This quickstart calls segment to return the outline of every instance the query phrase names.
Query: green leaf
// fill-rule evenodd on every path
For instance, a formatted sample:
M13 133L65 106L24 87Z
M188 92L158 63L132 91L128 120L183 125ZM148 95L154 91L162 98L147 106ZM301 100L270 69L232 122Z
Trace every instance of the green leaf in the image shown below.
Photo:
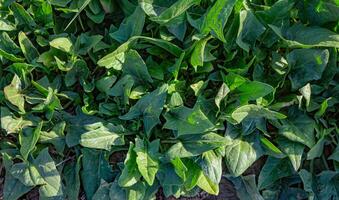
M122 67L123 75L131 75L136 83L144 84L148 82L148 83L152 83L153 81L147 69L147 67L140 55L139 55L137 51L133 50L131 50L127 52L125 56L125 62L124 62Z
M222 173L222 157L211 150L206 152L202 154L202 159L200 163L199 161L199 164L203 172L201 174L197 183L198 186L210 194L218 195L219 191L219 183L221 179Z
M235 176L239 176L249 168L261 155L261 154L255 146L249 142L245 140L237 139L232 139L229 137L226 138L231 142L225 146L225 150L226 154L225 159L226 165L229 171Z
M260 22L253 13L252 11L248 10L242 10L240 13L240 19L238 33L237 37L236 42L242 49L248 52L249 52L250 48L254 46L256 41L261 34L263 34L266 29Z
M36 24L34 20L30 15L24 8L23 6L15 2L13 4L12 2L10 8L13 13L14 16L19 25L23 25L23 24L27 25L31 28L36 26Z
M197 41L191 56L190 61L191 65L196 68L198 66L203 66L205 58L204 57L205 53L205 49L207 42L213 37L206 37L202 39L201 39L198 41Z
M223 83L219 89L217 94L215 98L215 103L217 106L219 110L220 108L220 104L223 99L229 94L230 90L228 86L224 83Z
M159 146L159 140L156 140L148 144L144 141L138 138L136 138L134 150L137 154L136 161L139 171L143 177L150 186L153 185L154 179L155 181L155 176L157 172L159 169L159 161L155 158L155 154L157 153Z
M240 107L236 109L232 112L232 117L237 123L241 123L245 118L259 118L263 117L264 118L273 120L278 119L283 119L287 117L285 115L278 112L272 111L259 105L249 104L250 105L245 105Z
M284 138L280 138L278 141L279 146L284 153L287 154L294 169L296 172L300 168L302 160L302 156L304 151L304 145L300 144L299 143L290 141Z
M21 154L24 159L27 160L28 156L33 150L35 147L35 146L39 139L41 133L41 129L43 124L43 122L40 122L38 126L34 129L29 127L22 130L19 135L19 141L21 146L20 151Z
M24 127L33 125L33 122L28 120L23 119L22 117L18 118L11 113L9 109L6 107L1 107L1 128L5 130L8 134L13 133L15 133L22 129Z
M276 26L272 25L268 25L278 36L286 42L289 47L294 48L299 48L322 47L332 47L339 48L339 35L327 29L319 27L307 27L301 24L296 24L290 27L282 29Z
M41 143L48 143L53 144L56 149L59 153L62 153L64 149L65 145L65 139L64 132L66 125L65 121L58 123L48 132L44 131L41 131L39 141Z
M63 192L61 180L60 175L53 160L49 154L47 147L40 152L40 153L36 159L34 160L34 164L39 167L38 168L39 172L44 181L44 183L39 189L39 193L40 199L44 200L47 199L63 199Z
M290 69L289 78L291 81L292 89L295 90L305 85L309 82L313 80L317 80L321 79L323 71L324 71L329 59L329 52L327 49L323 50L319 49L296 49L287 55L287 60L289 64Z
M181 107L174 108L165 114L166 123L164 124L164 128L173 130L177 131L177 135L179 136L189 134L201 134L210 130L215 127L212 123L205 115L201 110L199 106L197 106L192 109L183 106L179 106Z
M8 163L9 164L4 164L4 166L7 172L6 173L4 179L5 177L5 182L3 186L3 198L6 200L15 200L22 196L22 195L26 193L32 189L32 187L27 186L23 184L20 180L11 175L10 170L11 166L12 168L13 162L9 159L11 159L8 154L3 154L2 156L4 163Z
M226 42L223 31L226 24L231 13L236 2L236 0L216 0L214 4L208 11L206 17L205 17L201 28L203 33L207 33L211 31L211 32L217 36L217 38L223 42Z
M67 53L71 53L73 50L73 45L70 39L66 37L60 37L56 38L49 42L49 45L54 48L58 49Z
M33 164L34 163L17 163L12 166L10 170L11 175L19 180L20 180L20 182L26 186L30 187L45 184L45 182L42 176L40 175L38 167Z
M116 31L110 34L111 37L121 43L125 42L130 38L133 36L137 36L141 35L145 20L145 15L142 9L138 6L137 6L132 14L126 18L124 20L120 25L119 29Z
M31 42L24 32L19 32L18 36L18 40L19 40L20 47L24 55L28 62L32 62L34 60L39 57L39 53L35 47Z
M92 127L94 128L85 133L80 136L80 144L85 147L90 148L110 150L112 145L122 145L124 144L124 140L122 135L120 134L124 132L124 128L121 126L113 126L115 125L108 123L110 124L108 124L104 126Z
M180 0L178 1L177 1L168 8L162 12L159 16L154 16L150 17L150 20L154 21L159 24L163 25L169 23L170 21L184 13L184 12L192 6L197 5L200 3L200 0ZM140 1L145 4L141 4L146 13L148 12L146 10L152 9L150 8L153 6L146 1Z
M222 147L226 145L228 141L223 137L215 133L210 132L210 133L201 134L187 135L182 135L180 138L180 142L177 143L172 146L171 147L166 153L167 158L173 158L171 159L178 157L182 158L187 157L191 157L199 155L207 151Z
M272 157L268 157L259 175L258 180L258 185L259 189L263 189L266 188L271 185L275 182L284 177L285 177L289 176L293 174L293 171L291 166L289 162L286 162L286 159L281 159Z
M112 170L108 162L105 158L105 154L101 151L91 149L83 148L82 151L83 155L82 160L82 170L80 173L84 191L85 191L86 197L88 199L92 199L93 196L98 188L99 188L101 179L103 179L108 182L112 181L113 177Z
M251 100L255 100L261 97L263 97L273 92L274 92L274 88L272 86L265 83L260 82L256 81L250 81L252 82L247 82L242 84L235 88L234 95L240 99L238 100L242 103L247 102Z
M294 112L296 113L291 113L288 118L289 119L281 120L282 125L279 128L279 134L280 134L292 141L298 142L303 144L309 147L310 148L312 148L315 143L314 134L315 122L309 117L305 114L303 114L299 111Z
M82 157L81 156L75 161L77 162L72 162L71 164L65 165L65 166L63 170L63 178L65 181L65 186L66 184L65 190L65 194L66 194L68 199L71 200L77 200L79 195L80 187L81 182L80 177L81 161Z
M237 177L227 176L227 179L231 180L236 190L237 194L240 199L246 200L250 200L254 199L258 200L262 200L264 199L259 192L259 191L256 184L255 175L246 175L248 176L243 176Z
M14 105L18 107L18 108L21 112L25 113L25 109L24 106L25 102L24 95L20 92L22 92L22 84L20 78L15 74L10 85L6 86L4 89L5 98Z
M130 108L130 111L126 114L120 117L120 119L127 120L135 119L136 118L142 115L144 124L144 129L148 137L153 127L160 122L159 117L161 113L166 100L168 87L166 83L160 87L152 92L142 97L134 106Z
M138 182L141 176L140 172L138 171L137 164L136 160L137 156L136 152L134 150L134 144L132 143L130 143L129 149L126 157L124 163L124 167L118 181L119 186L124 187L129 187L133 185Z

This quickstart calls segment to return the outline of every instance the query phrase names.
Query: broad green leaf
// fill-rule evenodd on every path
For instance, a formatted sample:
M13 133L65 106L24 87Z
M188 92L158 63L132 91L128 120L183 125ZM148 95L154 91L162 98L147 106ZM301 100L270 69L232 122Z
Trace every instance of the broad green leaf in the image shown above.
M121 43L126 42L129 38L133 36L137 36L141 35L145 20L145 15L142 9L141 9L138 5L133 13L133 14L124 19L124 20L120 25L120 26L118 30L110 34L111 37Z
M14 105L18 107L18 108L21 112L25 113L25 107L24 109L25 103L24 95L22 93L22 83L20 79L17 75L14 75L14 76L10 85L6 86L4 89L5 98Z
M240 199L247 200L251 200L255 199L258 200L262 200L264 199L259 192L259 191L256 184L255 175L249 175L245 176L237 177L227 176L227 177L233 184L236 190L237 194Z
M307 160L311 160L319 157L323 154L324 147L326 142L326 140L323 136L322 138L320 138L316 144L311 148L307 154Z
M65 145L65 137L64 132L66 125L67 124L63 121L64 122L57 123L51 130L47 132L45 131L41 131L39 141L41 143L48 143L53 144L56 149L59 153L62 153L64 149Z
M137 156L136 152L134 150L134 144L132 143L130 143L129 149L127 153L127 155L124 162L124 167L118 181L119 186L124 187L129 187L133 185L138 182L141 177L141 175L138 169L136 160Z
M161 113L166 100L168 87L166 83L164 85L160 87L152 92L144 96L132 107L131 108L129 112L124 115L120 117L120 119L127 120L135 119L136 118L142 115L144 124L144 129L148 137L153 127L160 122L159 117Z
M136 138L134 150L135 151L137 155L136 160L137 165L140 173L146 181L150 186L153 185L154 179L155 181L155 176L157 172L159 169L159 162L155 157L156 152L158 151L159 145L159 140L154 141L150 143L149 144L142 140L138 138Z
M47 199L64 199L63 194L62 184L60 175L57 169L54 161L51 157L48 152L48 148L44 148L40 153L36 159L34 160L34 164L39 167L38 168L39 172L44 181L44 183L39 189L39 193L40 199L44 200Z
M93 130L89 130L85 133L80 136L80 145L81 145L88 148L92 148L110 150L112 145L122 145L124 144L124 140L121 134L122 133L124 132L124 128L120 126L113 126L115 125L109 123L105 126L102 126L94 127Z
M100 200L109 200L110 198L109 193L110 195L110 191L111 183L108 183L104 181L102 181L102 182L98 189L93 196L93 199Z
M242 10L240 13L240 19L238 33L237 37L236 42L242 49L248 52L249 52L250 48L254 46L256 41L261 34L263 34L266 29L260 22L253 13L252 11L248 10Z
M290 141L284 138L280 138L278 141L279 146L284 153L288 156L293 167L295 171L298 171L301 165L303 152L304 152L304 145L300 144L299 143Z
M249 168L261 155L261 154L255 146L249 142L245 140L239 139L231 139L231 138L227 136L227 139L231 142L225 146L225 150L226 154L225 159L226 165L229 171L235 176L239 176Z
M188 135L184 135L180 137L180 141L172 146L171 147L166 153L167 158L173 158L171 159L178 157L182 158L187 157L191 157L199 155L210 150L217 149L217 148L222 147L226 145L228 141L223 137L215 133L209 132L211 133L200 134Z
M82 160L82 169L81 173L80 171L83 188L85 192L86 196L86 198L91 199L100 185L101 179L103 179L108 182L112 181L113 177L112 170L108 162L105 157L104 152L100 150L96 150L84 148L82 150L83 155Z
M281 120L282 125L279 128L279 134L283 135L283 136L292 141L298 142L303 144L309 147L310 148L312 148L315 143L314 133L315 123L310 117L305 114L303 114L299 111L295 111L295 108L294 110L295 112L290 114L287 119L283 120Z
M237 123L241 123L245 118L259 118L263 117L264 118L273 120L278 119L283 119L287 117L285 115L278 112L273 111L258 105L250 104L239 107L232 112L232 117Z
M18 37L19 42L20 46L21 49L24 55L28 62L32 62L34 60L39 57L39 53L35 47L29 39L24 32L19 32Z
M23 6L18 3L15 2L11 4L10 8L13 13L14 16L19 25L23 25L24 24L32 28L36 26L36 24L34 20L30 14L25 10Z
M140 55L139 55L137 51L133 50L131 50L127 52L125 56L125 62L124 62L122 67L123 75L131 75L136 83L144 84L147 83L152 83L153 81L147 69L147 67Z
M13 163L10 159L11 159L8 154L4 154L3 153L2 158L4 162L4 166L7 172L6 173L4 179L5 177L5 181L2 190L3 188L3 198L6 200L15 200L32 189L32 187L24 185L20 180L11 175L10 168L12 167Z
M323 50L319 49L296 49L287 55L287 60L289 64L290 69L289 78L291 81L293 91L294 90L298 89L313 80L317 80L321 79L323 71L324 71L329 59L329 52L327 49Z
M216 0L214 4L208 11L206 16L203 21L202 27L201 29L203 33L206 33L211 32L217 36L217 38L223 42L226 42L223 31L226 24L231 13L236 2L236 0Z
M159 16L154 16L150 17L150 20L155 21L155 22L160 24L163 25L170 22L170 21L184 13L184 12L192 6L197 5L199 4L201 0L178 0L168 8L162 12ZM143 9L145 10L151 9L148 7L153 6L146 1L140 1L145 4L141 4Z
M181 57L180 56L183 52L183 50L174 44L167 41L161 39L153 38L142 36L134 36L129 39L129 40L122 44L116 49L112 52L106 55L97 62L98 65L104 67L109 68L113 68L117 70L121 70L122 66L122 62L123 64L125 60L125 54L129 49L133 47L138 40L139 40L143 42L147 42L155 45L167 51L173 55L177 57Z
M291 166L289 162L286 162L286 159L275 158L273 157L268 157L259 175L258 180L258 185L259 189L263 189L266 188L271 185L276 181L277 181L282 178L285 177L289 176L293 174L293 171Z
M276 26L272 25L268 25L278 36L286 42L289 47L293 48L297 48L324 47L332 47L339 48L339 34L333 32L327 29L319 27L313 26L307 27L301 24L296 24L290 27L282 29Z
M38 167L36 166L32 163L26 162L28 163L17 163L13 165L9 171L13 177L17 178L22 183L26 186L31 187L37 186L40 185L45 184L44 178L40 175Z
M117 181L114 181L111 185L109 192L109 195L110 199L127 199L126 195L127 192L122 188L118 185Z
M202 39L198 41L197 41L191 56L190 61L191 65L196 68L198 66L203 66L204 62L205 58L204 60L205 49L207 42L212 38L210 37L206 37Z
M57 38L56 38L49 42L49 45L54 48L58 49L67 53L71 53L71 52L73 49L73 45L70 39L66 37L59 37Z
M211 194L217 195L219 192L219 183L221 179L222 173L222 157L218 155L213 151L212 150L206 152L202 154L202 159L199 163L200 166L202 170L202 172L197 183L198 186L207 192Z
M12 113L10 111L7 107L1 107L1 128L5 130L8 134L13 133L15 133L22 129L24 127L33 125L33 122L23 119L22 117L18 118Z
M265 83L260 82L256 81L251 81L242 84L237 87L236 88L234 92L234 96L238 98L241 103L247 102L251 100L255 100L261 97L263 97L273 92L274 92L274 88L272 86Z
M75 161L77 162L72 162L71 164L65 165L64 169L63 170L63 178L65 181L65 185L66 185L65 189L65 193L68 199L71 200L77 200L79 195L81 180L80 182L80 177L81 161L82 157L81 156Z
M189 134L201 134L210 130L214 128L214 126L212 123L201 110L199 106L197 106L192 109L188 108L184 106L179 106L181 107L174 108L165 114L166 123L164 124L164 128L173 130L177 131L177 135L179 136Z
M29 127L22 130L19 135L19 142L21 146L20 148L20 152L25 161L26 159L27 161L28 156L33 150L35 148L36 144L38 141L41 133L41 129L43 124L43 122L40 122L38 126L34 129Z

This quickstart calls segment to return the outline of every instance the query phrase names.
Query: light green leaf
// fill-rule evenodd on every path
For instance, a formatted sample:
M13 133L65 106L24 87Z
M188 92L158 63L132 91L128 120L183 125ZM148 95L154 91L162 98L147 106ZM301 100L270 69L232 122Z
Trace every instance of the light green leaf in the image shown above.
M10 85L6 86L4 89L5 98L14 105L18 107L18 108L21 112L25 113L24 104L25 106L25 102L24 95L20 92L22 92L22 84L20 78L16 75L15 74Z
M222 42L226 42L223 31L226 24L231 13L236 2L236 0L216 0L214 4L208 11L206 17L205 17L201 28L203 33L207 33L211 31L212 31L212 33L216 35L218 39L222 41Z
M19 32L18 37L20 47L24 55L28 62L32 62L34 60L39 57L39 53L35 47L31 42L24 32Z
M124 187L129 187L133 185L138 182L141 177L141 175L139 171L138 170L136 160L137 155L135 151L134 150L134 144L132 143L130 143L129 149L127 153L127 155L124 162L124 167L118 181L119 186Z
M237 123L241 123L245 118L259 118L263 117L263 118L275 120L276 119L283 119L287 117L285 115L278 112L273 111L258 105L250 104L249 105L245 105L240 107L236 109L232 112L232 117Z
M158 172L159 168L159 162L155 157L156 152L158 151L159 145L159 140L156 140L148 144L144 141L138 138L136 138L134 151L137 153L136 161L139 171L143 177L150 186L154 184L153 183L155 179L156 173Z
M257 160L261 155L261 154L256 147L248 141L240 139L231 139L231 138L227 136L227 137L230 142L230 143L226 145L225 150L226 154L225 159L226 165L228 169L235 176L239 176Z
M295 171L298 171L301 165L302 157L304 150L304 145L301 144L296 142L293 142L284 138L279 138L278 142L279 146L284 153L288 156L293 167Z
M91 130L89 130L85 133L80 136L80 144L85 147L90 148L110 150L112 145L122 145L124 144L124 140L121 134L122 133L124 132L124 128L120 126L114 126L114 125L109 123L108 125L95 127Z
M56 38L49 42L50 46L54 48L58 49L67 53L71 53L72 50L73 52L73 45L70 39L66 37L58 37L60 38Z
M204 62L204 59L205 49L207 42L213 37L206 37L196 42L194 49L191 56L190 61L191 65L196 68L198 66L203 66Z

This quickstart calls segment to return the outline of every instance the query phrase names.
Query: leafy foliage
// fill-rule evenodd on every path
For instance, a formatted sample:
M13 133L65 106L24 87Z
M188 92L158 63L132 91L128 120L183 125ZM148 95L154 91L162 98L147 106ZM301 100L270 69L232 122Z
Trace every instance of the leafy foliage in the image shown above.
M239 199L338 199L339 177L339 76L338 59L339 37L339 2L335 0L83 0L0 0L0 153L1 157L0 186L4 200L27 199L30 191L38 191L40 199L63 199L142 200L198 196L201 191L217 196L222 190L221 180L226 178L232 183Z

